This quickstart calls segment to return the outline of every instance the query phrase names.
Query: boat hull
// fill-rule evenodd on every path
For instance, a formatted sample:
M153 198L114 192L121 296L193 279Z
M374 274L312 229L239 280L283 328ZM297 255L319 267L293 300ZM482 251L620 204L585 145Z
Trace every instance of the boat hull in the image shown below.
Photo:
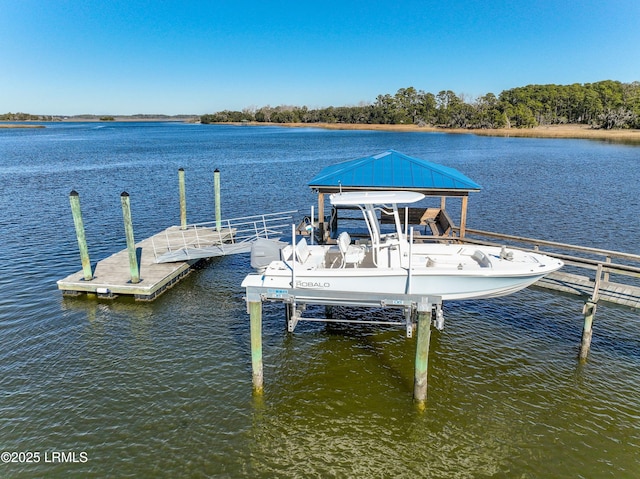
M361 293L405 294L420 294L440 297L444 300L476 299L497 297L513 293L529 286L546 275L548 271L541 271L518 274L498 275L465 274L464 272L437 273L421 272L412 274L410 279L407 270L402 269L379 271L355 268L347 270L343 269L335 271L327 270L315 270L301 271L293 276L289 270L268 270L263 274L249 274L243 282L243 287L252 286L282 289L296 288L330 292L335 291Z

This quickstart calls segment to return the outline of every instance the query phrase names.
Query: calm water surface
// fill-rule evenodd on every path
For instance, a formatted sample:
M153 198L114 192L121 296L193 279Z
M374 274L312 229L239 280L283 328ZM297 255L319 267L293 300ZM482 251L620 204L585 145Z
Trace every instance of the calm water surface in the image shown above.
M248 318L240 282L251 269L245 256L217 258L151 304L128 300L63 299L54 282L81 268L67 196L72 189L79 191L92 262L125 248L119 193L129 191L137 240L179 222L177 168L186 168L189 222L213 219L213 169L222 170L223 215L228 218L297 208L305 212L316 199L306 184L322 167L391 148L457 168L483 186L469 201L469 227L638 253L640 148L587 141L493 138L458 135L158 124L62 124L39 130L0 130L0 253L0 452L40 452L40 463L0 463L0 477L236 477L635 478L640 470L640 318L638 312L602 304L598 310L589 362L580 366L576 360L582 321L580 299L531 289L500 299L445 304L446 330L432 335L428 407L421 415L412 403L414 341L395 328L300 324L293 335L285 333L282 305L264 305L265 395L252 398ZM53 461L55 452L76 453L76 463Z

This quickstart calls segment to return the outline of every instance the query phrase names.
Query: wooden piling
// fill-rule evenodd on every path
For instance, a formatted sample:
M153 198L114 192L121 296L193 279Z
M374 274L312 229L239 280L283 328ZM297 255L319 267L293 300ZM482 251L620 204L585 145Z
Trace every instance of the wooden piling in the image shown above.
M141 281L140 280L139 269L134 237L130 205L130 198L128 192L123 192L121 195L121 200L126 238L130 269L131 279L131 283L135 284Z
M215 212L216 230L221 232L221 205L220 196L221 198L220 191L220 171L216 168L214 172L214 186L215 208Z
M593 321L598 304L590 299L585 304L583 309L584 319L583 329L580 347L579 356L580 361L586 361L589 352L592 336L592 329Z
M326 230L324 210L325 210L324 206L325 202L325 195L319 192L318 197L318 210L317 214L318 218L318 236L322 241L326 241L328 239L328 235L325 234Z
M427 389L428 367L428 359L431 330L431 310L427 311L418 311L418 327L416 345L415 363L414 384L414 399L420 408L424 409L426 402Z
M186 229L187 222L186 203L185 173L183 168L179 168L178 172L179 184L180 208L181 229Z
M248 305L250 316L251 355L252 356L253 386L254 393L258 394L262 394L263 390L263 371L262 348L262 339L261 335L262 327L262 301L250 301Z
M466 231L467 212L468 204L468 196L463 196L462 199L461 213L460 220L460 230L459 228L460 237L463 238L465 237Z
M74 222L78 245L80 253L84 280L89 281L93 279L93 275L89 256L80 205L79 195L77 191L71 190L69 197Z
M597 303L600 296L600 290L603 278L603 264L599 263L597 268L594 283L593 291L590 297L585 304L583 308L584 321L579 356L579 360L582 362L586 361L590 347L592 336L592 330L593 322L597 307Z

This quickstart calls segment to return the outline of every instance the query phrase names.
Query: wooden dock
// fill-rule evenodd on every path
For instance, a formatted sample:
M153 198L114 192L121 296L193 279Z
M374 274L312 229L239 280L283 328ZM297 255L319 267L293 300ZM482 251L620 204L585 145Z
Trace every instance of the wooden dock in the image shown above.
M154 244L162 244L168 233L174 232L175 226L159 233L136 244L140 275L140 281L136 283L131 283L129 256L126 249L112 255L98 262L93 273L93 279L85 281L82 270L58 281L57 285L64 295L73 296L85 293L95 294L99 297L113 298L119 295L127 295L132 296L137 300L149 301L154 299L188 274L201 259L196 259L167 263L156 263L157 250L154 254Z
M636 309L640 309L640 287L609 281L601 280L599 285L596 291L596 279L581 275L559 271L549 275L536 282L534 286L580 296L584 298L592 298L596 292L596 299L600 301L612 303Z
M599 302L607 302L638 310L640 306L640 255L533 239L484 231L468 229L464 241L495 245L495 240L499 240L502 244L526 244L528 249L541 252L563 260L566 266L562 270L555 272L536 282L534 286L580 296L584 301L583 312L584 320L580 347L578 356L581 361L586 361L592 339L594 319ZM587 275L575 273L576 271L586 271ZM481 237L484 239L473 239L473 237Z
M76 296L84 293L93 294L103 298L114 298L121 295L127 295L141 301L151 301L189 274L197 264L209 258L249 252L253 241L257 238L279 238L291 224L294 211L223 220L218 227L215 222L170 227L134 245L137 260L139 281L132 282L130 259L131 253L128 248L98 262L92 272L93 278L86 280L83 269L56 282L64 296Z

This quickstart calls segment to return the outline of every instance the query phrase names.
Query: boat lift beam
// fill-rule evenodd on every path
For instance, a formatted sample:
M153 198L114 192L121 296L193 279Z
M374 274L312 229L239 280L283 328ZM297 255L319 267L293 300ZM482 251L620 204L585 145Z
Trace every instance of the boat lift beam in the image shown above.
M294 301L289 302L285 299L286 305L287 332L293 333L299 321L312 322L321 322L363 324L374 325L406 326L406 338L412 338L416 325L416 314L419 311L417 306L413 301L409 304L401 305L397 304L390 306L382 302L376 306L366 305L366 307L391 307L404 309L404 321L391 321L337 318L329 317L303 317L302 314L306 307L306 303L299 304ZM442 303L432 305L431 310L433 326L441 332L444 328L444 320ZM363 305L342 304L339 306L361 306ZM424 310L420 309L420 312L425 312L429 309L424 307ZM324 306L336 306L333 303Z

